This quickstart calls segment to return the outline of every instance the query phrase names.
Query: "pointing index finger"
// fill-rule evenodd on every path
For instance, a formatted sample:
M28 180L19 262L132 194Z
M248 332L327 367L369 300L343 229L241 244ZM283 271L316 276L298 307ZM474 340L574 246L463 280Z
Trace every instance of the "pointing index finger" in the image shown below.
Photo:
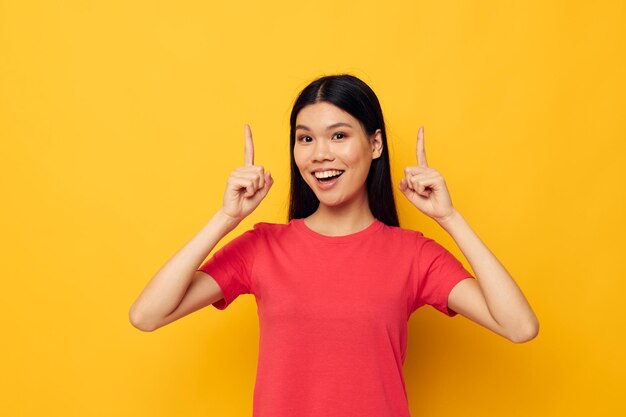
M428 167L425 150L424 141L424 129L422 125L418 131L417 146L416 153L418 165L424 167Z
M251 130L250 126L247 124L245 124L245 145L244 149L245 157L245 165L250 166L254 165L254 148Z

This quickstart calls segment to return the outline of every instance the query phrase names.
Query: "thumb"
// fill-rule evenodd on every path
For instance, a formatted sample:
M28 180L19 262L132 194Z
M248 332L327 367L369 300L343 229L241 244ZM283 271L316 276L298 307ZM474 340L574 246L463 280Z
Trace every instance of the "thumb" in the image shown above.
M405 195L407 194L406 191L408 188L407 183L405 178L402 178L398 186L398 187Z
M265 174L265 184L263 188L265 192L269 191L274 182L274 180L272 176L270 171L266 171Z
M405 197L411 201L413 201L413 198L415 193L413 189L409 187L409 183L407 182L406 178L402 178L398 186L400 190L405 196Z

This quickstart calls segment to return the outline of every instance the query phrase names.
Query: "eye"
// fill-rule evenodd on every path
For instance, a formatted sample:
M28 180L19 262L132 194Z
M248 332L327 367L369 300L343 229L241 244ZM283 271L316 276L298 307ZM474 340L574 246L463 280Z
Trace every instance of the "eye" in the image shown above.
M302 142L308 143L313 139L309 136L301 136L297 139ZM308 139L310 140L307 140Z
M337 138L339 139L343 139L345 136L345 134L338 132L334 135L337 136L341 136L339 137Z

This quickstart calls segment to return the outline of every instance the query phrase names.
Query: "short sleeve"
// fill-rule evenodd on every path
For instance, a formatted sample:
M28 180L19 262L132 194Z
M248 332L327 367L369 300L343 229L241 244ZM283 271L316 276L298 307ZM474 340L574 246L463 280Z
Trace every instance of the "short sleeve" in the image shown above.
M223 293L224 297L218 301L212 304L216 309L223 310L233 302L239 295L252 293L251 278L254 259L257 230L248 230L225 245L213 254L198 270L209 274L219 285Z
M416 261L418 266L417 271L417 290L416 302L414 306L413 311L426 304L430 305L451 318L459 314L448 307L448 296L456 284L467 278L474 278L473 276L452 253L432 239L421 236L417 238L417 250L418 258Z

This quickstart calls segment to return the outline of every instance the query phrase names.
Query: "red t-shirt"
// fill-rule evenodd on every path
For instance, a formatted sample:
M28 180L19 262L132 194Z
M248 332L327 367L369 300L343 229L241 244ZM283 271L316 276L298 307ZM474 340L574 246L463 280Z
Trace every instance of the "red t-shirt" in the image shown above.
M313 231L299 218L285 224L259 223L224 246L198 269L214 277L225 297L212 305L222 311L241 294L254 294L258 310L260 335L258 364L253 400L253 417L409 417L408 401L402 370L407 348L408 317L421 306L428 304L450 317L458 314L447 307L447 298L452 288L464 278L474 278L448 250L420 232L386 225L378 220L359 232L343 236L326 236Z

